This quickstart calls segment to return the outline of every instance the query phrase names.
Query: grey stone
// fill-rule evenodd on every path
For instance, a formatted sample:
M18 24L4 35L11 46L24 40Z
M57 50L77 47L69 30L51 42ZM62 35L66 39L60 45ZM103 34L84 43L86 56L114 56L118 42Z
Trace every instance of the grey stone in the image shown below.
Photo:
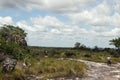
M17 60L9 58L8 56L2 63L2 71L6 73L9 72L13 71L16 65L17 61Z

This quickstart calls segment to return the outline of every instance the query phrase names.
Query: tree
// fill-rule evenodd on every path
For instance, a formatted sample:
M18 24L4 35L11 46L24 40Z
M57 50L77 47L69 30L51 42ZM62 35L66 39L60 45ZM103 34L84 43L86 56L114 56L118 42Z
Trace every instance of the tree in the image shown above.
M20 45L23 46L27 46L27 43L25 39L27 33L23 32L25 31L21 29L21 28L10 25L3 25L5 26L1 27L0 32L0 38L2 38L6 40L4 41L11 42L15 42Z
M117 38L110 40L110 45L113 45L118 49L116 50L120 50L120 37L118 38Z
M99 50L98 46L94 46L93 51L98 51Z
M87 47L85 45L78 42L76 42L74 48L77 49L87 49Z
M81 43L77 42L76 41L74 48L78 49L79 48L80 48Z
M115 57L119 57L120 56L119 52L120 54L120 37L110 40L110 45L113 45L118 49L113 51L112 50L111 55L113 55Z
M11 55L15 58L19 59L24 56L26 52L27 54L27 41L25 39L26 35L25 31L18 27L10 25L5 25L1 27L0 30L0 51L5 53L7 55Z

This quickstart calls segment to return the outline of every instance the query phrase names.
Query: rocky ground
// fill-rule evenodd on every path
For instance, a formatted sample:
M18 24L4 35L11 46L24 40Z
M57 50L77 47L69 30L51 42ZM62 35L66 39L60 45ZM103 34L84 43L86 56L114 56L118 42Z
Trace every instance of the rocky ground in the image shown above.
M80 61L86 63L88 66L87 72L87 76L81 79L80 78L74 79L72 80L120 80L120 63L114 64L113 64L110 66L106 65L106 63L100 63L88 61L82 60L72 59L68 59L71 60Z

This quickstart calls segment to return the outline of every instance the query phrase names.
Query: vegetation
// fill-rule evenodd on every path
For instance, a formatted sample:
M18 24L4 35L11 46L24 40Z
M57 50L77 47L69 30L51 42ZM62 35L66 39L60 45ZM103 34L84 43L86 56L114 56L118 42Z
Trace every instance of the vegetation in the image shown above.
M77 49L85 49L86 47L86 46L78 42L76 42L74 48Z
M72 76L70 75L75 76L79 76L80 77L84 76L86 68L86 65L84 63L72 61L62 60L63 61L59 60L50 58L51 59L47 58L46 59L42 59L40 62L40 66L39 70L36 70L40 72L43 77L44 75L44 78L51 77L63 77L61 76L65 77L63 76L67 77L65 76Z
M110 45L114 45L119 51L120 49L120 37L118 38L117 38L110 40Z
M4 26L0 28L0 52L4 52L6 56L7 55L10 55L17 59L19 59L23 58L28 51L27 47L27 43L25 39L26 35L26 33L21 28L12 26L10 25L4 25Z
M67 77L74 76L81 77L85 76L86 69L87 67L84 63L80 62L72 61L64 60L60 60L52 58L43 58L39 60L34 59L36 58L32 58L27 61L31 63L31 66L27 68L26 69L21 66L17 66L22 64L21 60L20 62L19 60L16 67L16 70L11 73L3 74L0 70L1 75L0 73L0 78L3 80L12 80L21 79L27 77L29 75L36 75L41 76L41 79L40 80L51 78L62 77Z
M57 58L75 58L79 59L88 60L96 62L106 62L106 58L109 56L111 56L112 60L111 59L112 63L115 63L120 62L120 57L117 57L116 54L117 54L116 50L111 48L112 49L108 48L104 48L104 49L97 47L96 49L96 47L92 49L86 49L88 50L84 49L80 49L68 48L63 48L65 49L61 48L57 49L59 48L50 48L36 47L32 47L29 49L33 49L34 51L34 52L30 52L34 54L35 52L36 51L40 50L39 56L37 53L36 55L38 58L43 57L45 56L44 52L46 49L48 53L48 57Z
M118 38L117 38L110 40L110 45L113 45L118 49L114 50L115 51L111 54L114 55L116 57L120 57L120 37Z
M75 76L82 77L84 76L86 71L85 71L87 67L84 63L80 62L72 61L65 60L65 58L74 58L88 60L98 62L106 62L106 58L107 56L111 56L112 58L112 63L115 63L120 62L120 53L119 55L120 47L120 38L115 38L117 39L110 40L110 44L115 46L118 49L106 48L100 48L96 46L93 49L89 48L82 44L78 42L76 42L74 48L54 48L50 47L50 48L43 47L39 47L27 46L27 42L25 39L25 38L27 34L21 28L14 26L9 25L5 25L0 28L0 62L1 62L3 57L1 57L1 55L4 56L4 55L11 56L16 59L18 60L14 71L6 74L2 72L2 69L0 65L0 76L1 80L22 80L28 76L32 75L36 75L41 77L42 80L44 79L51 78L62 77L66 77ZM27 62L26 67L22 64L26 62ZM59 60L59 58L63 58L63 60Z
M87 66L84 63L72 61L62 60L63 61L56 59L56 58L61 56L62 58L65 54L65 57L71 57L75 54L66 51L63 55L62 57L61 53L60 55L57 49L49 49L49 53L47 53L47 56L51 58L44 58L45 54L46 51L39 48L35 48L27 46L27 43L25 39L26 35L26 33L20 28L15 26L9 25L5 25L0 28L0 54L4 56L12 56L12 58L14 58L18 60L14 71L7 73L3 73L2 70L1 66L0 68L0 76L1 80L22 80L28 76L33 75L39 75L43 76L44 80L46 78L58 77L67 76L72 76L70 75L81 77L85 75L85 71ZM23 64L24 62L26 65L25 67ZM27 61L27 65L26 63ZM28 65L29 63L29 67ZM78 71L79 69L79 73Z

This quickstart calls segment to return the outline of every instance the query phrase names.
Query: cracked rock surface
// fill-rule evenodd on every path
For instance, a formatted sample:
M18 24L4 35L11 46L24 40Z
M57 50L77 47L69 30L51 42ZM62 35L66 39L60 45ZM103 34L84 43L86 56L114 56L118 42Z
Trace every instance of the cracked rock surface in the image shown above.
M120 80L120 63L114 64L113 64L110 66L109 66L104 63L93 62L89 61L81 60L73 59L69 59L72 60L83 62L87 64L88 66L87 72L87 76L81 79L77 79L80 80Z

